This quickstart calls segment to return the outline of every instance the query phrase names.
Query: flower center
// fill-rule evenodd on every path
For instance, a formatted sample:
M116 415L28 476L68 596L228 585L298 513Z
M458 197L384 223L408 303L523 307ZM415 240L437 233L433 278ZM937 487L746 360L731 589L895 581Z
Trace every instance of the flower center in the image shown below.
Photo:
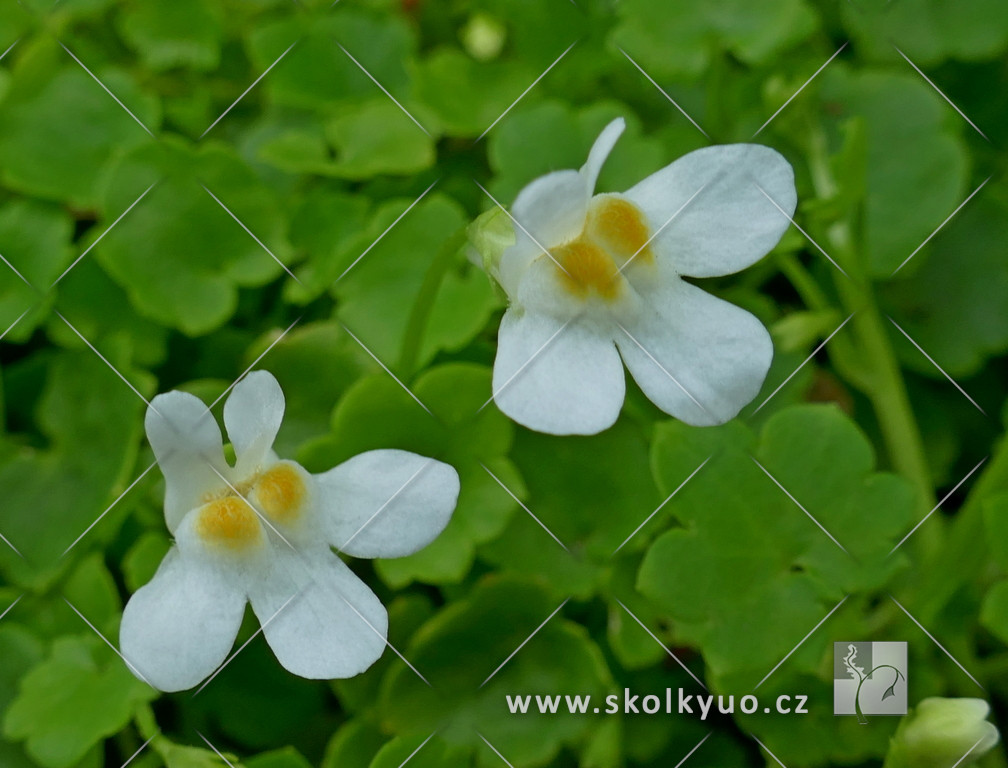
M237 496L232 495L206 503L200 510L197 520L197 531L204 540L236 549L247 547L259 541L262 531L254 511L245 500Z
M271 518L280 522L291 522L298 516L308 492L303 480L293 465L280 463L276 465L261 475L255 483L256 498L263 512Z
M583 231L576 239L555 248L551 252L557 263L562 283L569 292L582 299L594 295L608 301L617 300L624 287L623 271L630 262L645 264L654 263L654 255L649 245L650 232L644 213L631 202L618 196L598 196L591 202Z

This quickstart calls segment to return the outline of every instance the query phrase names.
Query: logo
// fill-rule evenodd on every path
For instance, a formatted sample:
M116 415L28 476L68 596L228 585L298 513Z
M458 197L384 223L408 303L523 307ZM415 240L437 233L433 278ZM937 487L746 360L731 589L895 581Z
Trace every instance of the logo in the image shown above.
M907 642L834 642L834 715L856 715L861 724L867 723L867 715L903 715L907 713Z

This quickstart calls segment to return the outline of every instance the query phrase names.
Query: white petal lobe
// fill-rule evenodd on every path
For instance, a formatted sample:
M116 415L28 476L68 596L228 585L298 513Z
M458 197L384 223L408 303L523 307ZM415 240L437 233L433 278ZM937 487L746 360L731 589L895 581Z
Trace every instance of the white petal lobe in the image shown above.
M120 630L120 645L123 656L141 677L159 690L173 692L193 687L210 675L225 659L233 644L240 625L246 602L245 595L217 569L201 558L184 555L176 547L168 553L152 580L133 595L125 607Z
M328 542L340 550L356 557L401 557L418 551L436 538L449 522L459 494L458 473L449 465L402 450L375 450L358 455L329 471L316 477L320 511Z
M224 421L238 460L236 470L239 475L247 474L270 455L272 445L281 425L285 407L284 395L274 376L266 371L256 371L249 374L236 385L226 401L224 409Z
M191 394L179 391L171 391L154 398L145 416L146 433L166 482L165 511L167 527L173 533L185 515L200 504L203 494L222 486L221 474L227 477L230 470L224 460L221 434L216 421L203 402Z
M591 148L588 159L580 172L585 178L590 195L595 189L601 169L616 143L626 128L625 118L619 117L610 122L602 131Z
M351 677L364 671L380 657L386 645L388 618L385 608L369 588L329 549L318 547L306 552L297 552L279 545L273 555L270 572L250 586L250 600L263 628L263 634L280 662L288 671L309 679L330 679Z
M594 434L611 426L618 417L625 394L625 381L621 363L610 336L597 327L575 319L566 324L548 315L529 311L520 312L512 308L505 313L500 327L493 379L494 398L499 408L512 419L531 429L551 434Z
M797 201L793 171L789 163L776 151L760 145L737 144L708 147L689 153L648 177L626 192L626 196L646 213L653 231L662 230L652 242L659 258L679 274L695 277L719 276L734 273L755 263L774 247L789 226Z

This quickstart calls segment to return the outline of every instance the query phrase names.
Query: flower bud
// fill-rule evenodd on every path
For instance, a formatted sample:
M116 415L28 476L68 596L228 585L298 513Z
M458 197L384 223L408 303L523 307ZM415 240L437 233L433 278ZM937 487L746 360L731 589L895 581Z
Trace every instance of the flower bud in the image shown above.
M469 260L486 271L495 281L499 281L499 266L502 255L506 249L515 243L514 228L506 212L497 206L482 214L468 226L467 234L466 254Z
M885 765L889 768L949 768L971 764L994 746L1000 738L996 725L985 720L991 708L985 700L974 698L947 698L933 697L922 700L903 721L893 738Z

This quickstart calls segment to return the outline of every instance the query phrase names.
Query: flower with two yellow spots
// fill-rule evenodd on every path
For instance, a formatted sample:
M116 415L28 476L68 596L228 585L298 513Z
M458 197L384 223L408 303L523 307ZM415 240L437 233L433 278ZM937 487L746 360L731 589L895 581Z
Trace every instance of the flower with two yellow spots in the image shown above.
M428 545L447 525L460 492L457 472L446 464L400 450L375 450L357 456L322 474L312 475L295 462L279 459L272 449L285 410L284 395L272 374L255 371L236 385L224 407L224 421L236 455L234 467L225 460L221 432L204 403L188 393L173 391L154 398L146 416L146 432L166 481L165 520L176 541L151 581L133 595L124 611L120 634L122 655L137 674L161 691L176 691L192 687L213 673L231 650L248 602L259 619L266 639L284 668L303 677L322 679L350 677L365 670L383 653L389 621L383 604L331 549L356 557L400 557Z
M625 127L619 118L602 130L581 170L560 170L535 179L520 192L513 205L514 242L486 266L508 296L509 306L501 323L493 379L494 399L504 413L529 428L553 434L594 434L614 424L625 396L624 363L645 394L661 409L694 426L720 424L732 418L759 392L774 353L768 332L753 315L713 296L683 279L721 276L741 270L762 258L780 239L797 204L792 168L780 154L764 146L741 144L709 147L689 153L620 194L593 194L601 167Z

